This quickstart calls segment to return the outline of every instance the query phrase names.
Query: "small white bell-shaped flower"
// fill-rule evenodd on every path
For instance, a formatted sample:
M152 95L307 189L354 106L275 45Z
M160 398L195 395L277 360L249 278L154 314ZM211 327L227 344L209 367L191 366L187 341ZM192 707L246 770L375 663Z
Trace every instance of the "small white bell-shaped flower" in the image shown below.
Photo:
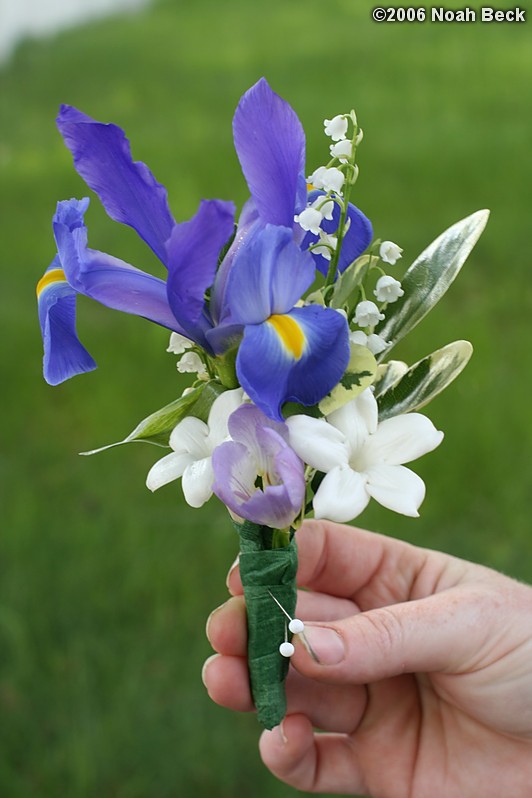
M306 231L310 231L312 234L317 235L320 233L320 226L323 220L323 216L318 210L311 206L304 209L301 213L294 216L294 221L299 224L302 229Z
M318 246L312 247L312 252L315 254L322 255L325 259L330 261L332 256L333 251L335 251L337 246L337 237L326 233L320 230L320 237Z
M345 176L341 170L335 167L328 168L323 166L316 169L308 179L308 182L318 189L322 189L327 192L331 191L340 194L345 180Z
M366 335L362 330L358 331L350 332L349 339L351 343L361 345L367 347L372 354L375 355L382 353L389 346L389 342L387 342L379 335L372 333L370 335Z
M200 376L206 374L206 368L204 363L197 353L193 352L186 352L177 363L177 370L181 373L196 373Z
M337 115L328 121L328 119L324 120L324 128L325 134L331 138L335 142L345 139L348 127L348 120L342 115Z
M321 218L329 221L333 219L334 202L332 199L324 197L325 196L321 195L313 201L310 207L318 211L322 217Z
M194 344L193 341L178 333L172 331L170 338L168 347L166 351L177 355L182 354L188 349L195 345Z
M378 279L374 293L379 302L393 303L402 296L404 295L404 292L399 281L388 275L383 275Z
M351 158L353 149L352 142L346 139L340 141L335 144L330 146L330 153L332 157L337 157L342 163L346 163Z
M391 265L395 265L397 261L402 255L403 249L393 242L389 241L383 241L380 246L379 253L381 260Z
M355 324L362 327L373 327L380 321L384 319L384 314L381 313L375 303L369 300L363 300L357 304L354 319Z

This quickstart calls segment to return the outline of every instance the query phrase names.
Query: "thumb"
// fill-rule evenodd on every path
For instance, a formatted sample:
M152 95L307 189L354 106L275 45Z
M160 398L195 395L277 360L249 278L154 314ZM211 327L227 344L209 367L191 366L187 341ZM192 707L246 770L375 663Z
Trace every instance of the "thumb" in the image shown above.
M482 591L455 588L423 599L370 610L333 623L305 623L305 630L296 642L292 663L299 672L315 679L335 683L362 684L406 673L443 671L451 673L466 670L479 660L490 632L490 624L486 622L486 601Z

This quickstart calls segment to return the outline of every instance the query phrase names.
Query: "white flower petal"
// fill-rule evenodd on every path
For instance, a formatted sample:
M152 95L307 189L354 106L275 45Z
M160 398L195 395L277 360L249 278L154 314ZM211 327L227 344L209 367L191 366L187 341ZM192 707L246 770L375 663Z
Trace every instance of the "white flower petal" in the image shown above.
M323 220L323 216L319 211L312 207L308 207L299 214L294 216L294 221L299 224L302 229L306 231L309 231L315 235L320 234L320 226Z
M182 335L173 331L170 336L169 345L166 351L175 354L181 354L185 352L185 350L190 348L194 346L194 342Z
M383 241L380 246L379 254L382 260L390 265L394 265L399 258L401 258L402 253L403 249L393 242L389 241Z
M362 300L357 305L355 309L354 323L362 327L373 327L380 321L384 319L384 314L382 314L376 304L369 300Z
M373 392L371 388L367 388L353 400L358 413L364 418L367 426L368 431L371 435L377 430L378 424L378 405Z
M317 519L326 519L340 523L344 523L354 519L364 510L368 503L370 498L366 488L366 479L364 475L354 471L348 466L342 465L331 470L324 478L318 489L313 501L314 514Z
M177 363L177 370L181 373L196 373L201 374L206 373L205 364L196 352L186 352Z
M319 212L323 219L329 220L329 221L333 219L333 213L335 204L332 199L328 199L322 195L321 195L312 203L311 207Z
M344 115L336 115L331 120L327 119L324 120L324 126L325 134L330 137L334 141L339 141L345 139L348 127L348 121Z
M322 186L325 191L332 191L340 194L345 180L345 175L337 167L332 167L330 168L326 168L325 172L321 174L321 180Z
M286 422L289 430L289 439L290 445L301 459L310 466L326 473L335 467L342 464L347 465L349 452L346 439L342 432L322 419L318 419L303 415L289 417Z
M200 459L210 454L210 451L207 444L207 438L209 430L206 424L201 420L191 416L187 416L175 427L170 436L169 444L177 452L186 452L192 455L194 459Z
M377 427L378 419L378 407L373 392L369 389L365 389L360 395L332 413L327 417L328 421L338 429L346 436L349 446L351 459L357 457L364 447L369 434L373 433Z
M366 472L368 482L366 487L367 493L383 506L393 511L412 517L417 517L419 508L425 496L425 484L419 476L406 467L397 465L377 465L369 468Z
M353 145L350 140L344 139L335 144L330 146L330 152L331 156L339 158L342 163L346 163L348 159L352 156L352 149Z
M368 340L368 336L362 330L350 332L349 337L350 342L358 345L367 346Z
M419 413L412 413L389 418L380 423L375 433L368 438L361 454L361 464L364 469L370 466L378 464L399 465L410 462L431 451L439 445L443 438L443 432L437 430L430 419Z
M399 298L404 295L404 290L402 289L400 281L388 275L383 275L378 279L374 293L379 302L393 303Z
M240 387L233 390L225 391L217 397L213 404L209 413L208 422L209 431L208 438L208 446L211 451L229 436L227 426L230 415L243 403L243 391Z
M188 504L193 507L198 508L202 506L212 495L212 487L214 479L211 457L206 457L202 459L194 461L187 466L184 471L182 481L183 493Z
M390 344L390 342L385 341L382 337L373 333L367 336L367 346L370 351L375 355L382 353Z
M333 412L327 417L330 424L342 432L347 440L349 448L349 459L353 459L363 448L368 436L368 432L367 425L364 418L356 410L354 399Z
M192 457L187 453L178 453L172 452L155 463L150 470L147 476L146 485L152 492L166 484L182 476L185 469L192 461Z

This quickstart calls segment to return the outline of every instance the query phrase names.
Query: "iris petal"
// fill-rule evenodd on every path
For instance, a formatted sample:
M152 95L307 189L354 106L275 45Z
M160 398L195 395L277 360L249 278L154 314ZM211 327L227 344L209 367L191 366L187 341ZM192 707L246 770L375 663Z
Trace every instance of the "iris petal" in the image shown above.
M213 319L217 323L221 317L227 282L233 262L237 254L251 239L254 232L260 230L262 226L253 200L249 198L243 207L239 219L234 239L218 269L212 293L210 306Z
M195 340L202 337L197 328L202 328L202 318L205 308L205 291L213 285L220 251L231 236L234 226L234 205L229 202L213 200L201 202L198 212L188 221L175 226L168 244L168 273L167 290L168 300L174 314L184 329L188 329Z
M282 420L281 405L289 400L308 406L318 403L338 383L346 368L349 358L348 331L345 318L336 311L318 306L309 306L295 309L286 315L299 329L304 337L304 345L300 357L296 356L295 340L283 334L270 322L246 326L236 363L239 380L243 388L257 406L270 418Z
M347 267L351 263L363 253L372 241L373 233L371 222L357 207L349 202L348 207L348 228L343 238L338 265L338 272L343 272ZM321 225L322 230L328 234L335 234L338 228L340 217L340 207L335 202L331 220L324 220ZM316 267L322 274L327 275L330 262L321 255L312 253ZM306 233L301 246L305 251L312 244L316 243L319 237L311 233ZM309 203L314 201L321 195L325 196L323 191L311 191L308 197Z
M122 130L114 124L100 123L71 106L62 105L57 120L57 124L67 146L73 154L75 168L91 189L98 195L108 214L113 220L132 226L151 248L162 262L166 264L166 251L165 244L172 232L175 222L168 206L166 189L155 178L144 162L133 161L128 140Z
M76 328L76 303L75 292L69 285L62 273L60 259L56 257L40 282L38 290L38 311L44 347L43 371L45 380L51 385L57 385L73 376L93 370L97 367L96 363L77 337Z
M306 205L306 186L304 174L305 162L305 135L299 119L289 104L273 92L266 80L262 78L244 94L239 103L233 121L234 144L247 182L261 220L265 224L270 223L292 228L294 215Z
M70 285L78 292L88 296L111 308L144 317L176 332L186 335L184 330L177 322L168 302L165 282L107 254L87 248L87 229L82 219L89 200L71 200L58 203L53 223L55 237L61 264Z
M284 314L292 308L314 281L315 270L312 258L308 253L302 252L293 239L292 231L288 228L268 225L255 235L238 254L233 263L227 284L224 313L225 319L233 323L248 324L260 324L273 314Z

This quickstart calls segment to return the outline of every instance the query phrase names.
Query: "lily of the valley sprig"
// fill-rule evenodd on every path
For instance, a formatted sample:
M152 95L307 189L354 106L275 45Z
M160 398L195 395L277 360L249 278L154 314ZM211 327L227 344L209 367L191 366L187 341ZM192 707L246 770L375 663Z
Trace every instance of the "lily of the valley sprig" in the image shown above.
M401 278L396 271L404 250L392 240L374 240L371 222L352 201L358 186L358 153L363 137L354 110L324 119L325 154L322 164L306 164L304 131L294 110L261 79L240 98L233 120L234 143L250 196L236 220L232 201L202 198L192 219L176 222L168 205L166 191L143 162L134 161L125 133L116 125L100 123L71 106L62 106L56 122L78 172L112 219L132 227L166 267L166 279L157 278L116 257L89 247L86 222L89 197L59 201L52 224L57 252L37 286L39 316L44 344L44 377L52 386L97 367L76 332L76 296L85 295L113 309L141 316L171 331L168 351L177 358L177 371L191 376L191 385L178 397L142 421L121 443L143 440L170 448L149 471L146 485L154 491L181 478L185 500L199 508L214 495L227 507L240 535L241 571L248 610L250 678L260 721L269 728L283 719L285 666L278 659L290 650L286 620L294 613L297 558L293 533L306 515L349 522L364 510L371 498L395 512L415 517L426 493L423 480L405 465L436 448L444 436L420 410L464 369L473 349L460 339L410 365L388 357L394 346L429 312L451 284L485 226L489 213L480 211L449 228L414 261Z

